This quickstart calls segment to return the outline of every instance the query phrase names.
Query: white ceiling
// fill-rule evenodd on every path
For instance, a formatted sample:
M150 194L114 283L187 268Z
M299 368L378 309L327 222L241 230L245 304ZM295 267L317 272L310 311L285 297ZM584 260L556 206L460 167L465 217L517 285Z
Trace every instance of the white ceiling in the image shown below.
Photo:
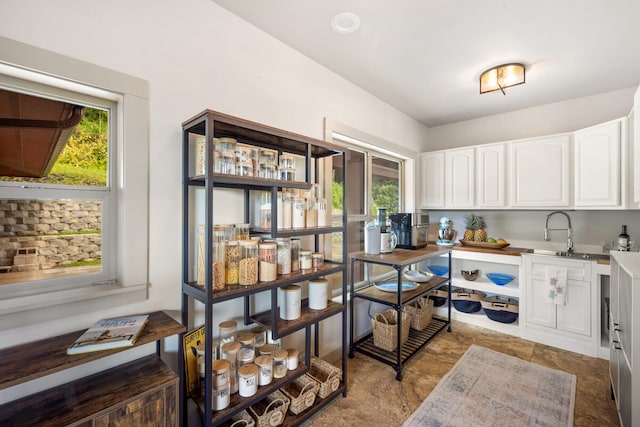
M211 0L402 111L431 127L640 85L640 0L315 0ZM490 67L509 62L521 62L527 67L526 84L508 89L505 97L499 92L480 95L478 81L481 72ZM355 32L347 35L334 32L329 25L332 17L343 12L353 12L361 18L360 28Z

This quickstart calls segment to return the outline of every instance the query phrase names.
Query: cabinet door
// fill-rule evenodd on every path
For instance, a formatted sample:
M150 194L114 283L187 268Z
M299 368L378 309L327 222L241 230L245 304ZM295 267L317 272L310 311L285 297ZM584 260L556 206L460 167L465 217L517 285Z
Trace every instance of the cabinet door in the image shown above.
M463 207L472 207L474 204L474 185L475 179L474 148L447 150L445 153L445 171L446 175L445 196L446 208L452 207L456 208Z
M566 301L565 305L554 305L557 309L557 329L586 336L591 336L591 284L587 282L568 279L566 289Z
M445 206L445 153L442 151L438 152L421 153L420 158L421 174L420 172L421 182L417 185L421 190L421 208L441 208Z
M540 138L530 140L511 143L510 149L511 179L511 205L515 207L529 207L533 208L556 207L568 207L570 203L569 182L569 135Z
M526 321L529 323L556 329L556 304L547 303L545 299L548 287L545 282L545 277L536 275L526 274Z
M621 122L618 120L575 132L574 137L574 205L578 207L618 207L621 203L621 164L620 160L621 146Z
M481 145L476 147L476 191L477 207L505 207L505 144L491 144L489 145Z

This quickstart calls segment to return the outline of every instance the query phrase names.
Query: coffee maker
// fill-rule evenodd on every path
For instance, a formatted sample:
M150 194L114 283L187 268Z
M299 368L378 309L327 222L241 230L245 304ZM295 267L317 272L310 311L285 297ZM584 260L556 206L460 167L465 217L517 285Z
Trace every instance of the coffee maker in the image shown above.
M397 248L414 249L423 248L427 246L427 242L429 223L429 215L424 213L399 213L390 215L392 231L394 231L398 237Z

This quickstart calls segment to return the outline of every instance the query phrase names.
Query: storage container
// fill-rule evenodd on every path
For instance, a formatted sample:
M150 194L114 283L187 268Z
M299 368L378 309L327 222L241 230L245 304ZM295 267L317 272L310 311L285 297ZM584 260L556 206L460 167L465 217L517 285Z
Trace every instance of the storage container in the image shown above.
M312 357L310 369L306 375L318 382L319 384L318 396L324 399L334 392L338 390L342 376L342 371L341 369L318 357Z
M294 320L300 317L301 313L301 287L297 285L291 285L279 288L281 296L279 297L280 305L280 317L284 320Z
M505 298L498 296L490 296L482 299L481 304L487 317L492 320L502 323L512 323L517 320L519 311L519 303L517 300L510 298Z
M258 258L258 243L253 240L243 240L239 242L240 249L239 276L238 283L243 286L257 285L259 273L258 267L259 263Z
M280 391L275 391L267 396L266 398L249 407L248 411L254 419L256 423L256 427L276 427L282 424L290 404L290 399Z
M213 380L213 387L216 388L226 385L230 382L230 364L229 360L220 359L214 361L212 370Z
M264 282L276 280L278 272L277 259L277 244L274 242L261 242L259 245L259 279Z
M397 342L398 333L397 310L390 309L382 312L376 313L371 320L374 345L384 350L391 352L397 349ZM410 316L403 310L402 315L401 344L403 344L408 340L410 325Z
M225 269L226 285L237 285L239 277L239 267L240 253L239 249L238 242L234 240L228 240L225 244Z
M242 397L250 397L254 395L257 391L258 387L258 367L254 364L247 364L238 368L239 395Z
M255 358L255 336L250 332L245 331L237 333L237 340L241 346L239 353L239 360L242 362L253 361Z
M288 354L287 350L277 349L272 353L273 363L273 377L277 379L285 377L287 373L287 360Z
M298 359L299 357L299 351L296 349L290 348L286 350L287 352L287 369L289 370L293 370L297 369L299 361Z
M300 270L300 261L299 256L300 258L301 240L298 238L291 238L290 242L291 256L291 272L295 272Z
M290 238L276 238L277 250L277 270L278 274L291 274L291 257Z
M327 308L328 302L328 280L324 278L315 279L309 280L308 285L308 305L310 309L315 310L322 310Z
M269 179L277 179L278 177L278 169L277 165L270 163L260 163L259 170L259 176L260 178Z
M320 385L315 381L307 376L301 376L285 386L280 390L291 400L289 410L292 414L296 415L313 406Z
M312 251L308 250L301 250L300 253L300 268L303 270L308 270L312 268Z
M434 303L433 299L426 297L422 297L417 300L405 306L404 310L409 314L411 319L410 324L411 329L422 331L428 326L432 319Z
M264 386L270 384L273 378L273 357L266 355L257 356L254 363L259 368L258 377L258 382L259 386Z
M482 307L481 300L486 297L485 293L480 291L461 288L457 288L451 291L452 304L456 310L466 313L472 313L480 311Z

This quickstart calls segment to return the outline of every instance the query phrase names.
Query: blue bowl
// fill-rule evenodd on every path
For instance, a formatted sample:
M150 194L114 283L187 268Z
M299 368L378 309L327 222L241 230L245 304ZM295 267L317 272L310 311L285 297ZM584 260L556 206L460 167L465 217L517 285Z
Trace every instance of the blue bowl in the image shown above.
M490 280L495 284L501 286L507 285L509 283L515 278L514 276L506 274L494 273L487 273L486 276Z
M434 265L429 265L428 267L430 271L436 275L441 276L447 276L449 271L448 266Z

